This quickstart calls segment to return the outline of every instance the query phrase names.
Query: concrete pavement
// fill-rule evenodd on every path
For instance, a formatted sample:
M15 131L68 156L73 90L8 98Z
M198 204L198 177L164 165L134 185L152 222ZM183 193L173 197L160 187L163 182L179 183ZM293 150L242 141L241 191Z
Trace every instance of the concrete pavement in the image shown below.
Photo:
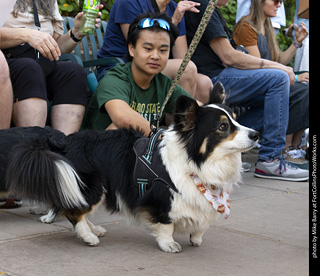
M190 275L263 276L275 275L302 276L309 275L309 182L291 182L260 179L253 177L253 167L249 173L243 173L243 183L231 192L231 216L226 220L222 219L216 222L206 233L201 247L192 247L187 236L176 235L175 239L183 246L182 252L177 254L162 253L153 238L142 226L128 226L121 216L107 214L102 208L91 217L93 223L100 225L107 230L105 237L100 238L100 244L96 247L89 247L76 237L71 225L65 218L60 218L50 226L37 221L39 216L28 214L29 207L26 203L22 208L8 210L0 209L0 275L13 276L31 276L56 275L63 276L138 275ZM251 153L245 156L245 161L253 162L255 155Z

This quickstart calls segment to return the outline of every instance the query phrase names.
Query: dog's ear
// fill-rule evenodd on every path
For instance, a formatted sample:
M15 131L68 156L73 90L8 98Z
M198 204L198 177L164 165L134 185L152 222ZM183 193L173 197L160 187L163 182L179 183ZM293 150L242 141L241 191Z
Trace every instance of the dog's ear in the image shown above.
M215 83L213 88L210 92L210 96L208 104L216 104L216 103L220 104L224 104L225 102L226 96L224 87L221 82L219 82L219 81Z
M176 103L175 120L176 125L178 125L182 126L183 130L185 130L189 129L194 126L196 120L199 107L199 106L195 100L189 97L185 96L181 96L177 99Z

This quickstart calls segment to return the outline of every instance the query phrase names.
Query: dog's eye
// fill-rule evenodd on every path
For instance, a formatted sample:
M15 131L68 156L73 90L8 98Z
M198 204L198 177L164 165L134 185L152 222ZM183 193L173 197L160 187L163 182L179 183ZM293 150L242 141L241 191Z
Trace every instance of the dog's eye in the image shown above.
M226 131L228 128L228 124L224 123L223 123L219 126L219 130L222 131Z

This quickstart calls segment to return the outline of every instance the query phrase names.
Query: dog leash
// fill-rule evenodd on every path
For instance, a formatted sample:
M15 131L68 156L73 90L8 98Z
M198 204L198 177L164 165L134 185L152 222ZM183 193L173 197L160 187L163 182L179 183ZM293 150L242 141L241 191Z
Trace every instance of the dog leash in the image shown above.
M208 24L212 14L215 8L216 3L214 3L218 0L209 0L208 4L195 34L185 56L182 61L175 78L172 83L168 93L157 116L155 121L151 122L151 128L152 132L154 132L153 125L153 123L156 123L156 130L160 129L159 128L160 119L163 113L165 107L177 84L180 79L181 76L185 70L187 65L189 62L206 28Z

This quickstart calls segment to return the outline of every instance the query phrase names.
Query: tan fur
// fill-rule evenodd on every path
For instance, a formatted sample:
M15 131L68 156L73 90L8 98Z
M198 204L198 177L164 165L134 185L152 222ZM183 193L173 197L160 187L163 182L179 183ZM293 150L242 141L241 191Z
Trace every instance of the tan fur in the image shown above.
M205 138L200 148L200 152L201 154L205 154L206 153L206 149L208 141L208 138Z

